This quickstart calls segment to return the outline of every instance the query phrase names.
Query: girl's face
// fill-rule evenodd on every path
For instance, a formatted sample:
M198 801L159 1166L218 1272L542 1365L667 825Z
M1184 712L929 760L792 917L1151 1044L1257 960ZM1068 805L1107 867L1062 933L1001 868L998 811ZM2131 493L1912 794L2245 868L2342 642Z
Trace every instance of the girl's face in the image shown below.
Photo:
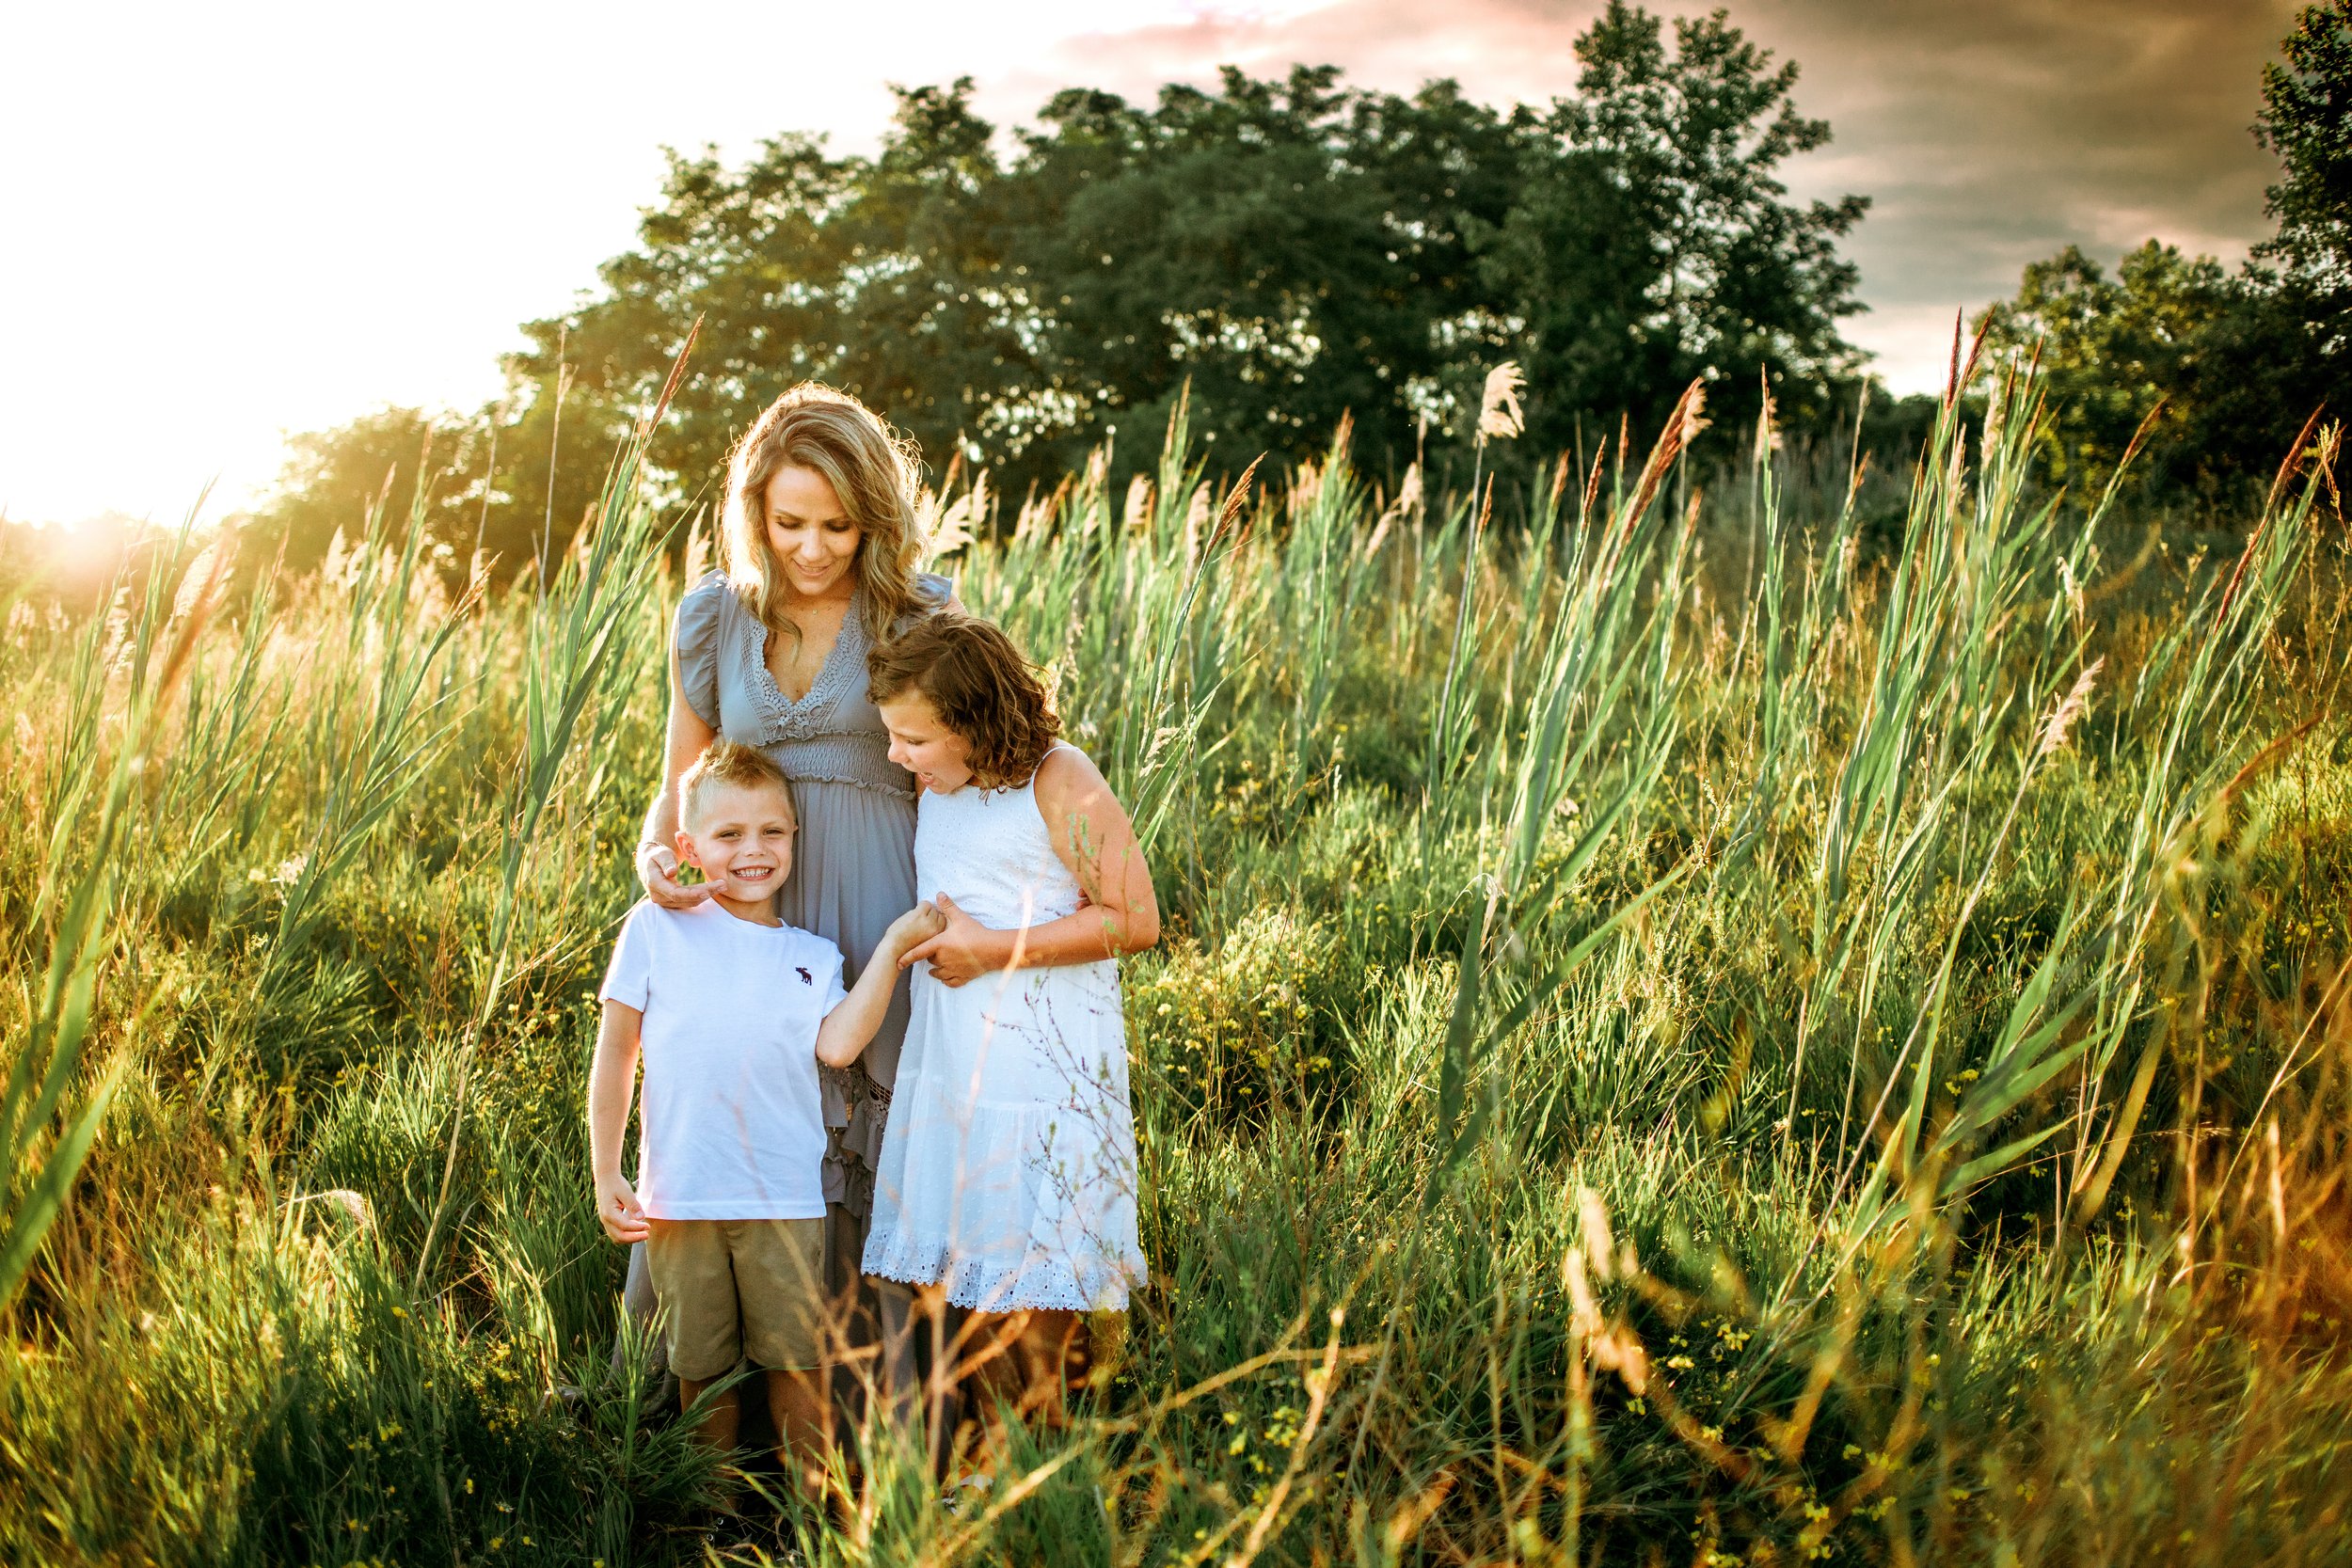
M853 585L850 573L862 532L848 515L832 485L822 475L809 468L787 466L776 471L762 494L767 539L793 594L802 598L846 597Z
M970 743L942 721L930 700L918 689L912 687L877 705L890 738L888 755L893 762L914 773L921 788L945 796L962 787L974 778L969 763Z

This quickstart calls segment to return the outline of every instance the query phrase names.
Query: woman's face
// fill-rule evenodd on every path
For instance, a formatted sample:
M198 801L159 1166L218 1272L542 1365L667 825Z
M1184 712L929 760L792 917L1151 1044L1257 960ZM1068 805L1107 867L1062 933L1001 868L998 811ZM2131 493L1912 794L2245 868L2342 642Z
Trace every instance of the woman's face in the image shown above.
M834 488L823 475L806 467L784 467L771 479L762 496L767 537L794 595L801 598L847 597L853 585L850 571L862 532L847 515Z
M969 763L970 743L943 723L930 700L917 689L912 687L877 705L890 738L889 759L915 775L920 787L944 796L962 787L974 778Z

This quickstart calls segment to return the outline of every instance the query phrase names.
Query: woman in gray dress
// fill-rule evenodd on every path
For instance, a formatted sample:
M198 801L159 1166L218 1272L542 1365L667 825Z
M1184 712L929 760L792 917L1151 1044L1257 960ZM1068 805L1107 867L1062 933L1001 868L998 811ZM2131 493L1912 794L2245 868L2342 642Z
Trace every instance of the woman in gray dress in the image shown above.
M868 648L948 599L946 580L914 574L917 472L913 453L857 399L805 383L772 403L742 437L731 458L723 538L724 566L690 587L674 621L665 779L646 816L635 866L650 899L674 910L702 901L707 890L676 881L677 780L717 736L766 751L791 779L800 822L793 868L780 894L780 917L836 942L855 973L868 960L891 921L914 905L914 781L887 758L888 736L866 693ZM859 1269L882 1132L907 1019L907 981L901 976L884 1024L853 1069L820 1069L829 1145L825 1167L828 1285L838 1301L856 1304L848 1327L853 1343L892 1346L880 1375L903 1400L914 1388L906 1287L860 1279ZM651 1316L655 1300L641 1243L631 1250L626 1304L633 1315Z

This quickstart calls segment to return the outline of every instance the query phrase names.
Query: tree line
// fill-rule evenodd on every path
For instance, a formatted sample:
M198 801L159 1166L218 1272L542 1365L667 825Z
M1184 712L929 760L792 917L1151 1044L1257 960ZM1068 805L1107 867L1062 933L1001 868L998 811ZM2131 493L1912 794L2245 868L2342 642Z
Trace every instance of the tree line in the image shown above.
M1723 419L1750 414L1768 385L1785 419L1822 420L1857 387L1863 362L1837 325L1858 309L1855 269L1836 249L1867 201L1792 202L1777 174L1785 160L1826 143L1831 128L1794 106L1798 68L1752 43L1722 13L1672 24L1618 0L1577 41L1578 81L1549 106L1488 107L1438 80L1407 96L1350 86L1329 66L1263 80L1228 68L1215 91L1172 84L1147 105L1085 87L1059 90L1007 139L973 110L971 81L898 90L894 121L875 156L834 156L812 135L782 134L739 166L675 153L633 249L602 264L600 298L528 325L501 404L438 424L436 535L520 560L568 536L600 483L605 453L656 391L692 323L701 336L655 455L686 499L714 493L730 442L767 401L803 377L850 388L909 432L937 473L953 456L992 470L999 496L1056 482L1107 440L1122 466L1150 462L1180 396L1213 465L1307 456L1350 414L1361 461L1386 470L1468 445L1486 371L1506 357L1524 365L1530 440L1550 450L1658 423L1692 377L1710 377ZM337 431L299 438L272 517L296 562L315 557L397 466L413 474L427 420L421 411L389 409Z
M2137 496L2214 509L2244 506L2249 487L2266 481L2305 420L2319 409L2343 417L2352 367L2352 0L2331 0L2304 8L2263 77L2263 105L2251 132L2281 165L2265 206L2278 227L2236 270L2153 239L2123 257L2114 276L2075 245L2026 267L2018 293L1977 318L1992 348L2038 360L2046 373L2053 419L2042 455L2048 476L2081 492L2102 489L2146 420L2155 420L2130 479Z
M1577 81L1548 105L1485 106L1441 79L1407 96L1350 86L1329 66L1263 80L1228 68L1214 91L1171 84L1145 105L1096 88L1064 88L1007 136L973 111L971 81L906 89L875 156L834 156L810 134L781 134L742 165L675 153L634 247L600 267L601 293L572 311L528 324L501 401L461 418L393 408L294 442L284 482L261 516L298 567L384 493L401 506L422 473L437 539L524 564L567 541L600 486L606 455L656 393L691 325L701 337L654 455L683 502L714 499L730 441L772 396L804 377L853 389L906 429L932 467L986 467L1000 497L1053 483L1108 443L1120 467L1148 465L1180 396L1214 467L1308 456L1351 416L1359 460L1377 472L1444 464L1468 449L1486 370L1509 357L1525 367L1528 443L1540 452L1594 449L1604 433L1654 430L1690 380L1706 377L1719 432L1745 429L1768 394L1785 429L1820 435L1850 420L1870 383L1840 324L1861 309L1838 243L1867 213L1867 198L1794 202L1779 176L1786 160L1829 142L1830 125L1797 110L1798 67L1752 43L1723 13L1672 22L1617 0L1576 41ZM2159 401L2169 411L2140 482L2225 502L2276 454L2342 372L2346 336L2350 0L2327 0L2305 10L2266 78L2258 136L2282 159L2269 204L2280 230L2236 273L2151 241L2112 277L2074 248L2026 269L2019 293L1979 318L1994 348L2041 353L2058 418L2044 459L2058 483L2104 472ZM1918 412L1878 426L1900 441Z

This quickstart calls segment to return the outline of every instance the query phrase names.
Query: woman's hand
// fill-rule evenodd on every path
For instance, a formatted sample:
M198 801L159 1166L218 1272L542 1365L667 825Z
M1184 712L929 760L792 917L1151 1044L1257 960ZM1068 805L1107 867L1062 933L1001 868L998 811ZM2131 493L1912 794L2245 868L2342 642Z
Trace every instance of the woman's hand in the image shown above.
M955 905L946 895L941 893L934 901L938 912L946 918L945 929L907 950L898 960L902 969L919 960L929 961L932 976L949 987L959 987L978 976L1010 967L1015 933L987 928Z
M636 859L636 870L648 896L660 907L675 911L691 909L708 899L713 895L708 883L683 884L675 879L680 865L675 851L664 846L646 844L640 847Z

